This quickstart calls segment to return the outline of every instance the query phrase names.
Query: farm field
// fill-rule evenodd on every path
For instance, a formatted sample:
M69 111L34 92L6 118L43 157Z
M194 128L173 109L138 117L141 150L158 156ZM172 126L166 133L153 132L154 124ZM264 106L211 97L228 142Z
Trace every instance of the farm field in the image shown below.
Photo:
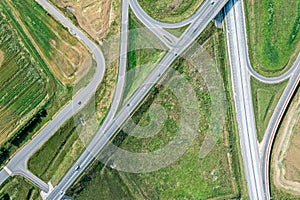
M199 8L203 1L204 0L160 0L162 1L156 0L138 0L138 2L143 9L152 17L157 20L167 22L178 22L183 20L189 17Z
M263 137L269 121L278 102L287 84L287 81L275 84L266 84L259 81L253 78L251 78L251 84L252 98L255 117L257 133L258 140L259 142L261 141Z
M3 200L42 200L41 196L40 196L38 188L34 186L22 177L12 177L14 178L9 178L7 184L3 185L0 189L0 199Z
M299 188L300 178L299 174L300 170L300 164L299 160L294 158L300 155L299 147L300 135L300 92L299 88L291 103L286 113L279 129L278 135L276 137L275 143L272 154L272 178L271 176L272 183L271 192L274 199L297 199L300 197Z
M109 34L113 35L118 33L114 31L118 29L113 30L109 27L119 25L120 12L120 0L80 0L76 1L54 0L49 0L57 7L68 17L76 24L84 30L96 41L100 41L106 38L107 35Z
M38 50L40 54L46 62L51 71L60 82L67 85L71 85L77 82L88 73L92 66L92 58L87 48L60 24L46 13L47 12L33 0L18 0L14 1L6 0L7 4L13 11L13 12L21 26L28 36L31 41Z
M207 125L211 107L210 97L201 75L196 72L182 59L175 62L173 67L193 84L198 86L195 88L197 100L201 115L201 124L196 138L185 154L178 160L167 167L156 171L145 173L128 173L120 171L103 166L99 161L95 161L84 174L66 193L74 199L85 199L89 197L96 200L100 197L106 199L239 199L243 194L245 185L240 170L237 146L238 142L235 135L235 130L232 119L234 116L231 110L231 106L228 107L226 119L226 126L216 145L210 153L203 160L199 156L199 151L207 129ZM180 125L180 114L178 100L168 88L156 85L151 91L141 106L137 110L132 117L133 121L141 127L151 127L150 119L153 114L150 108L154 105L160 105L167 115L166 121L162 125L157 134L149 138L138 138L125 134L129 132L134 133L129 130L119 132L112 142L116 145L131 152L150 152L159 149L172 140ZM227 62L223 54L226 50L222 31L209 37L208 35L217 32L212 25L207 31L205 37L198 38L202 43L206 42L206 48L211 48L207 51L213 55L213 46L220 48L216 52L222 75L229 82L226 78L230 77L228 73L224 68ZM173 76L167 74L162 82Z
M267 76L273 76L281 74L290 67L298 54L300 49L299 42L300 36L299 32L300 22L300 1L270 0L252 1L248 0L244 2L245 6L248 38L249 52L250 59L253 66L258 72Z
M2 2L0 5L0 23L1 27L0 32L1 65L0 70L0 131L0 143L1 145L10 138L27 122L39 111L54 94L54 90L55 86L53 80L47 76L49 76L40 60L34 56L32 56L31 47L27 45L20 34L17 30L14 23L10 17L9 19L9 13L4 10Z

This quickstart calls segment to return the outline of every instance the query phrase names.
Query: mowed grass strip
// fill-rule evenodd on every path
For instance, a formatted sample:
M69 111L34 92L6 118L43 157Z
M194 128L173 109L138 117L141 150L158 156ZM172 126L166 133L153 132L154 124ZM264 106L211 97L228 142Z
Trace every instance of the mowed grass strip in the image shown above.
M289 68L299 52L299 40L300 36L299 32L300 24L300 1L270 0L253 1L249 0L244 1L245 5L247 27L249 46L249 54L253 67L259 72L268 76L273 76L284 72Z
M251 78L251 85L253 104L255 116L256 125L258 141L260 142L262 139L266 130L269 121L278 102L287 84L287 81L282 82L277 84L266 84L259 81L254 78Z
M187 18L193 14L199 7L202 4L203 0L138 0L138 1L140 5L147 13L148 14L155 19L166 22L178 22L183 20Z

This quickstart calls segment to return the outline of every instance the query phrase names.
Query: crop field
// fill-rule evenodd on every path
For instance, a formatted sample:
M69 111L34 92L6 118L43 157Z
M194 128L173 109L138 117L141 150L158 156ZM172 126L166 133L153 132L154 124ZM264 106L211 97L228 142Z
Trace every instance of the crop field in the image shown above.
M278 132L276 138L272 153L272 163L271 167L272 171L272 175L270 179L272 183L271 188L271 194L274 199L299 199L300 195L299 191L300 175L300 164L299 159L294 159L300 156L299 146L300 144L300 133L300 90L298 89L290 104L281 124Z
M7 184L3 184L0 189L0 199L3 200L42 200L42 199L39 193L39 189L33 185L23 178L21 177L10 177L6 183Z
M174 64L174 68L192 83L196 86L195 90L201 115L201 124L196 138L187 151L180 159L167 167L154 172L142 173L128 173L105 167L102 163L95 161L86 172L66 193L76 199L97 199L101 198L106 199L238 199L241 197L240 174L238 167L237 152L235 147L236 143L232 125L231 126L233 114L229 110L226 127L213 150L203 160L199 156L199 151L207 130L207 125L211 107L210 96L201 75L196 72L184 61L181 59ZM167 87L156 85L152 90L132 117L133 121L141 127L146 126L151 127L150 119L151 115L150 107L154 105L161 105L167 115L166 121L162 125L156 135L148 138L138 138L125 134L129 131L120 131L113 141L115 145L132 152L150 152L159 149L171 141L180 126L180 108L178 100ZM224 39L222 42L223 35L221 33L220 36L199 38L210 48L220 42L224 46L217 46L224 49L217 52L216 58L219 58L218 63L224 67L224 56L217 56L221 53L226 51ZM162 82L173 76L167 73ZM213 30L207 30L206 35L215 31ZM214 51L208 50L213 53Z
M152 17L160 21L171 22L177 22L187 18L193 14L200 6L202 4L203 0L138 0L139 3L142 8Z
M13 1L7 0L9 6L13 11L19 23L30 39L50 68L53 74L64 84L72 84L79 81L84 75L86 75L91 68L92 64L92 58L87 48L61 25L55 20L41 7L33 0L19 0Z
M13 22L0 4L0 47L1 51L0 84L0 144L2 144L9 138L36 113L37 113L46 102L53 94L53 89L49 87L53 84L52 80L47 78L47 75L38 59L32 56L29 48L22 39L22 36L17 32Z
M49 0L61 10L70 18L91 36L95 41L100 41L106 37L110 30L110 27L114 24L119 24L118 20L120 16L120 0L80 0L76 1L54 0Z
M253 67L259 72L266 75L277 75L287 70L293 62L298 54L300 49L299 42L300 36L299 32L300 26L300 1L270 0L253 1L247 0L245 2L246 17L249 46L249 54Z
M287 85L287 81L282 82L277 84L266 84L259 81L253 78L251 78L251 85L253 104L255 116L256 125L257 133L258 140L261 141L263 137L265 131L268 125L268 123L278 102L280 98L282 93Z

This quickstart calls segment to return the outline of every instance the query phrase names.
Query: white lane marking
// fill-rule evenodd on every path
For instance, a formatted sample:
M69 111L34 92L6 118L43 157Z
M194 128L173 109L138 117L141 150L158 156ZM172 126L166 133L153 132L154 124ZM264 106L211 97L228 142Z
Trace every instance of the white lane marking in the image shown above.
M10 175L12 174L12 171L6 166L4 166L4 170Z

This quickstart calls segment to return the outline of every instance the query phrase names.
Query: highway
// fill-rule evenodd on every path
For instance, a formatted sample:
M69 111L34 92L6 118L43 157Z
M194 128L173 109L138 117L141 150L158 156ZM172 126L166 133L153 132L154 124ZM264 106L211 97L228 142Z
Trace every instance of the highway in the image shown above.
M91 142L87 147L87 151L84 152L76 162L76 164L69 170L65 176L61 181L54 189L50 194L47 199L60 199L63 195L68 187L70 187L77 178L91 162L94 158L94 155L98 155L98 154L107 143L114 135L118 131L120 126L126 121L131 114L138 106L145 97L150 90L174 61L197 37L204 29L207 25L218 13L224 6L227 2L227 0L221 0L212 5L208 4L204 4L206 7L202 13L198 17L184 33L179 39L178 44L166 54L166 55L150 74L142 84L128 101L124 107L120 110L113 120L109 124L104 131L100 128ZM76 166L80 166L80 168L76 170ZM127 2L124 0L123 4Z
M106 145L139 105L146 95L174 61L197 37L226 4L229 0L218 0L213 4L208 0L204 2L194 15L187 19L177 23L170 23L158 22L145 13L136 0L122 0L122 19L119 63L118 80L110 110L102 125L86 149L60 182L49 195L47 199L60 199L66 191ZM249 60L243 4L242 0L230 0L230 2L225 6L228 47L234 96L242 154L250 199L263 199L270 198L269 187L269 164L271 147L279 124L286 108L299 83L300 67L300 53L291 68L283 74L277 77L265 77L257 73L251 65ZM55 8L45 0L35 0L65 26L90 49L97 63L96 73L89 84L78 92L70 102L25 146L18 152L0 172L0 185L10 176L20 175L25 177L47 193L49 190L49 186L29 171L26 166L28 158L45 143L59 128L67 120L82 108L92 96L102 80L105 69L105 63L103 55L99 47L90 40ZM123 107L117 114L125 84L128 41L128 11L129 5L140 21L156 35L170 50ZM277 83L290 78L289 83L277 105L267 128L262 144L261 160L259 153L250 84L250 75L265 83ZM164 28L177 28L190 24L190 25L180 38L176 37L164 30Z
M243 63L243 68L247 67L248 73L257 79L265 83L273 84L281 82L285 80L289 79L289 82L282 95L278 103L270 120L266 131L263 139L260 145L260 165L258 168L256 165L257 171L260 169L261 173L262 186L264 194L264 199L270 199L269 176L269 170L270 154L275 135L281 120L284 112L289 102L299 83L300 66L300 53L293 64L293 66L283 74L277 77L273 77L271 78L262 76L255 71L251 65L249 59L247 42L246 37L246 29L244 15L244 10L242 1L240 1L235 3L234 12L235 17L228 15L226 19L227 20L228 38L228 43L234 46L233 41L240 52L241 51L242 58L246 60L246 63ZM249 190L249 182L254 179L250 177L246 172L248 184L248 190L251 191L254 189ZM232 27L235 23L236 27L232 34L232 29L230 29L230 22L232 22ZM236 41L234 42L234 38L233 34L238 34ZM253 124L251 128L254 130L256 129L255 124ZM257 153L257 144L254 150ZM253 113L247 117L252 118ZM244 161L244 165L246 165L249 163ZM257 135L253 133L253 137ZM249 83L249 80L246 81ZM256 158L256 162L258 162ZM247 167L245 166L245 170Z
M250 75L248 71L245 50L244 50L247 45L245 40L243 41L241 37L241 30L244 30L238 22L243 20L243 15L235 8L243 5L241 0L235 2L231 0L225 7L225 12L228 14L225 16L226 24L229 56L230 63L233 89L236 114L240 136L240 143L244 165L249 195L251 199L257 199L261 200L265 199L263 187L258 146L256 134L256 130L250 83Z
M37 0L38 3L48 10L63 24L70 29L72 33L82 41L90 50L92 52L97 65L95 73L89 84L88 84L77 93L68 104L64 106L54 118L48 123L44 127L33 139L15 154L5 167L5 169L3 168L0 173L0 185L10 176L18 175L22 175L27 178L43 190L43 191L48 192L48 185L27 170L27 161L31 155L41 147L66 121L83 107L93 95L96 89L101 82L105 71L105 62L104 57L101 51L96 44L95 44L83 33L78 29L67 19L60 12L55 9L45 0ZM7 173L8 170L11 173Z

